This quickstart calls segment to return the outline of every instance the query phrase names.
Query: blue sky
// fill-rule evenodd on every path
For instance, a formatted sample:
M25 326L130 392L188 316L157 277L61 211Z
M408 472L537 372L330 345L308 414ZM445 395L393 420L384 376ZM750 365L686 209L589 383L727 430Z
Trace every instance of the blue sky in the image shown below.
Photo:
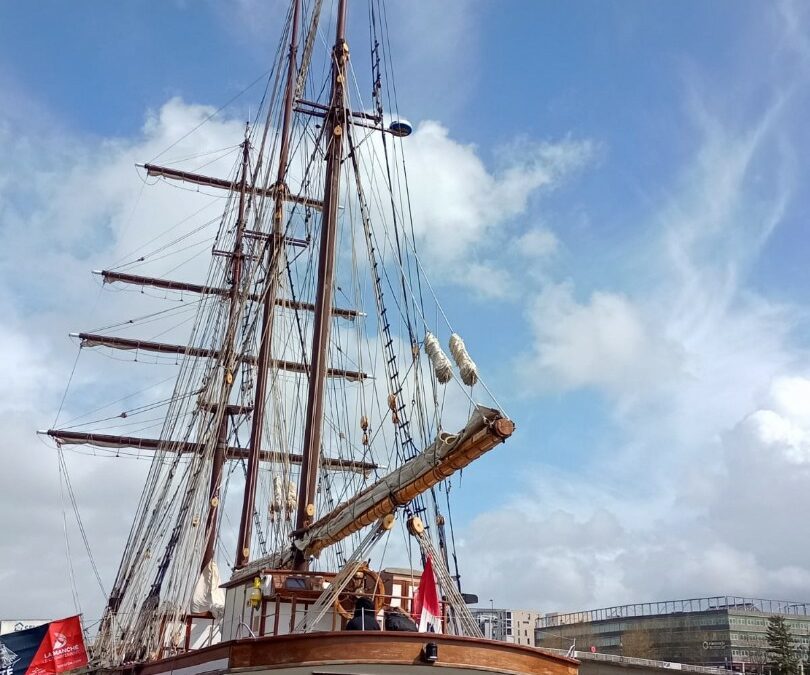
M810 461L807 211L810 15L802 2L481 2L454 0L444 3L391 3L391 20L400 107L416 125L436 123L466 165L480 167L483 181L503 203L476 213L482 224L467 234L453 282L436 270L441 296L491 386L520 426L515 439L466 472L455 502L467 576L483 596L547 611L724 593L805 600L810 581L810 545L794 537L805 528ZM269 5L257 2L69 3L0 3L0 224L8 245L1 259L8 367L30 360L23 396L0 398L3 416L13 416L4 452L32 445L27 430L45 425L73 356L53 330L91 314L96 295L87 278L54 294L47 288L55 259L66 274L98 266L75 213L103 219L91 206L61 189L55 176L92 177L95 161L111 186L118 150L150 147L144 121L178 96L183 106L223 104L268 68L278 29ZM464 277L464 265L480 265L496 288L484 292ZM528 180L534 170L546 173L517 197L505 188L510 176ZM0 567L0 583L25 588L29 577ZM227 111L227 119L240 119L257 93L253 90ZM21 536L14 561L35 555L36 543ZM36 486L35 465L21 462L22 485ZM7 507L20 519L25 490ZM70 227L53 222L44 215L69 213ZM66 298L76 309L71 318L59 315ZM350 31L362 38L364 9ZM528 571L519 583L510 578L516 566ZM729 510L742 493L750 506ZM21 597L11 613L29 612ZM20 253L35 257L21 267ZM21 337L34 334L33 349ZM769 537L750 537L762 527Z

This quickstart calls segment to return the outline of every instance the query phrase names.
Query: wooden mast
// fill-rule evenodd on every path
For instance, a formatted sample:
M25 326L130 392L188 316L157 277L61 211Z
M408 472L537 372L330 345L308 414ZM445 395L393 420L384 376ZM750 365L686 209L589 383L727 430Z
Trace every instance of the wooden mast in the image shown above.
M318 471L322 438L323 402L327 369L330 326L330 310L332 305L335 270L335 252L342 152L346 121L344 91L349 50L345 38L346 0L340 0L338 6L335 45L333 50L330 106L325 116L326 163L316 300L313 327L309 384L303 447L303 461L299 485L296 527L299 531L314 521ZM298 556L296 566L303 569L308 565L304 556Z
M268 250L268 263L269 287L264 297L262 319L262 330L250 441L250 447L234 568L239 569L249 562L253 517L266 404L267 384L271 359L275 297L277 293L279 253L282 248L284 228L283 224L284 204L289 194L286 178L289 160L289 151L297 67L297 50L301 5L301 0L293 0L293 11L289 44L288 66L281 134L277 180L274 187L275 197L273 216L273 233Z
M208 513L206 523L206 543L201 564L201 571L205 569L214 558L217 538L217 518L220 500L220 486L223 469L226 459L229 421L233 407L228 405L234 378L232 365L235 361L235 346L239 308L238 304L240 289L243 260L243 236L245 228L246 197L250 151L247 125L242 146L242 159L240 189L234 243L231 262L231 283L229 298L228 318L224 344L222 350L222 365L225 370L222 374L222 389L220 400L223 410L212 408L213 415L220 415L216 445L213 457L210 481Z

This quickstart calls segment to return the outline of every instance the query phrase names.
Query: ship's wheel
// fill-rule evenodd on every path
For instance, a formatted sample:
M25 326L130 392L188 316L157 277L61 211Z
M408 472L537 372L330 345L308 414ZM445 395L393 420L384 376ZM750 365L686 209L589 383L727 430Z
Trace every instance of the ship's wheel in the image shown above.
M384 590L384 585L378 573L374 571L364 564L357 571L343 593L341 593L335 601L335 608L342 617L347 620L353 618L355 598L359 596L368 597L374 601L375 614L379 613L385 604L386 598Z

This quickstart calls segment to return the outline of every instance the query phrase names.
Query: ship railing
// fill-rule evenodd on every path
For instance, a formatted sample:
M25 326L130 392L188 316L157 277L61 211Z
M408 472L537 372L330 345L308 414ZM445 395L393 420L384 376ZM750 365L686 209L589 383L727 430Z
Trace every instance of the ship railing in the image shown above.
M262 605L257 616L253 617L252 626L257 637L289 634L306 616L315 602L291 602L279 601L275 598L270 597L262 599ZM385 594L384 609L397 607L410 616L413 609L413 598L409 596ZM331 613L332 621L331 629L335 631L342 630L344 623L338 613L335 611ZM448 603L440 601L442 624L442 629L446 630ZM382 610L377 617L382 627L384 618Z
M294 628L306 615L315 602L276 598L271 596L263 598L260 606L246 613L237 623L234 639L252 639L292 633ZM211 640L194 643L194 634L204 633L213 636L220 622L210 614L191 614L185 617L184 628L185 634L181 645L164 645L163 656L186 653L216 643ZM410 616L412 612L413 596L386 594L384 608L397 607ZM331 615L331 629L337 631L342 630L345 623L335 610ZM447 620L447 603L440 602L442 613L442 629L446 630ZM384 618L382 612L378 616L382 627Z

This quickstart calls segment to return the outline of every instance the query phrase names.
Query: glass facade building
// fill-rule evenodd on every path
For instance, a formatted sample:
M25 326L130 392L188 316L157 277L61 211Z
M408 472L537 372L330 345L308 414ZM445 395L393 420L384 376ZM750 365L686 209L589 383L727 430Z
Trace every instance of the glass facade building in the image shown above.
M633 604L565 614L547 614L538 620L535 639L535 645L566 649L576 640L576 650L594 650L604 653L691 664L730 668L741 671L767 672L766 634L769 616L780 615L784 617L793 637L794 649L799 657L806 659L810 645L810 603L803 603L721 596L686 600Z

